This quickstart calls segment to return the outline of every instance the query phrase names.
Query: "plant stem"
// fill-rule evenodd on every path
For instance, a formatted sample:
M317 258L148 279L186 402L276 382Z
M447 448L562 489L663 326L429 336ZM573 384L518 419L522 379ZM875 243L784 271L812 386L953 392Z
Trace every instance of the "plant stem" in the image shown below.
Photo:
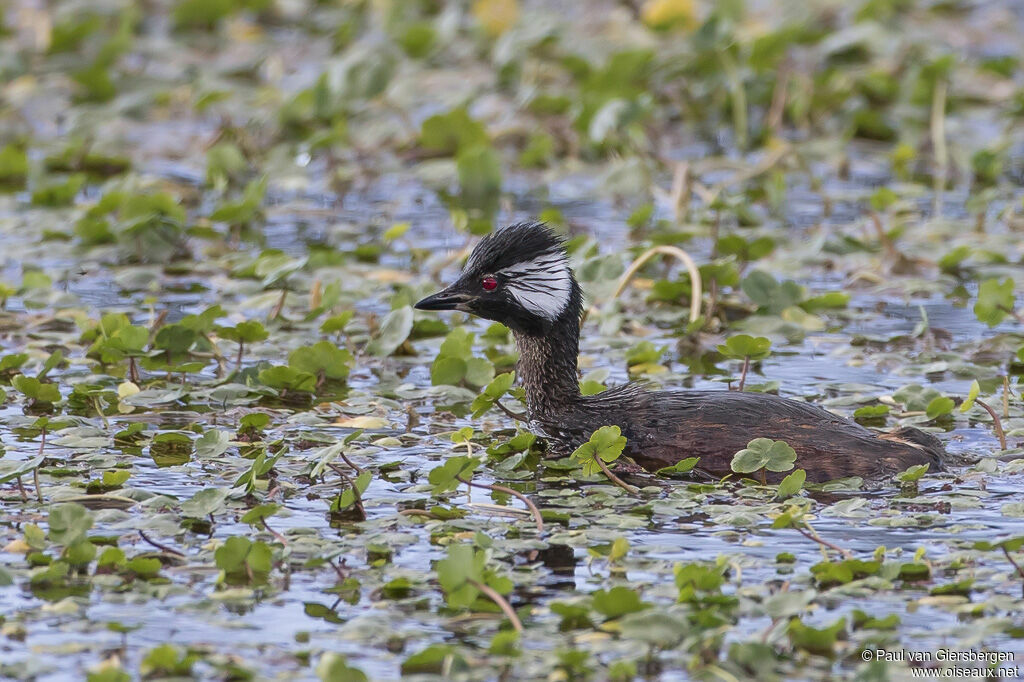
M41 493L41 489L38 471L39 467L38 466L33 469L33 480L36 492L37 499L40 504L44 503L43 497ZM41 438L38 452L38 456L43 457L47 432L44 427L41 431Z
M129 378L136 386L139 382L139 378L137 366L134 356L129 356Z
M930 123L931 140L935 156L936 170L933 182L934 203L935 215L941 215L941 209L942 193L945 187L948 159L945 130L945 110L947 87L945 80L939 79L935 84L933 92Z
M427 510L413 509L404 509L397 512L403 516L420 516L432 519L438 519L442 518L433 512Z
M147 536L143 530L140 529L137 531L142 539L149 544L163 551L178 556L183 557L187 556L185 554L151 539Z
M889 258L894 259L898 258L899 254L891 240L886 233L880 218L877 212L871 211L869 215L879 241Z
M805 537L826 547L838 552L845 558L850 558L853 554L847 550L821 538L809 523L803 520L802 522L810 532L798 525L792 526Z
M501 400L495 400L493 404L502 411L508 416L513 419L519 421L528 421L525 414L517 414L508 408L499 401Z
M346 559L341 559L337 565L331 560L327 560L328 565L335 570L340 582L344 582L349 576L346 564Z
M343 450L340 450L338 454L342 458L345 463L359 473L363 473L364 469L356 464L351 460L349 458Z
M791 66L788 59L782 64L777 75L769 110L765 118L765 125L772 130L773 134L777 135L781 129L790 78Z
M360 492L347 474L339 467L333 463L328 463L327 466L334 470L353 491L354 501L353 506L359 514L362 520L366 520L367 516L365 509L362 502Z
M1000 417L994 409L980 399L975 399L975 403L977 404L987 411L993 420L995 430L999 440L1001 450L1007 450L1007 444L1004 430L1003 429Z
M629 493L634 495L639 493L639 489L636 487L626 483L613 473L604 461L599 456L595 455L594 459L603 472L609 480Z
M506 599L490 586L475 580L471 579L467 581L494 602L502 611L512 624L517 633L522 633L523 629L522 624L514 610Z
M1017 322L1024 324L1024 316L1013 307L1002 306L998 306L998 309L1011 316L1014 317Z
M660 245L647 250L632 262L617 282L614 292L606 305L610 305L621 293L639 269L654 256L660 254L673 256L682 262L687 269L691 282L691 296L689 316L690 323L696 321L700 315L702 293L702 280L698 269L692 257L684 250L674 246L666 245ZM584 322L589 311L586 311L580 323Z
M1006 558L1013 566L1020 577L1024 578L1024 569L1013 558L1009 550L1008 550L1004 544L1001 548ZM1022 586L1022 593L1024 593L1024 586Z
M743 392L746 377L749 370L750 360L750 356L744 356L744 360L741 372L741 375L737 389L738 392Z
M265 530L269 531L283 546L288 546L288 542L286 538L281 534L272 528L267 524L266 519L261 519L262 524Z
M98 396L93 396L93 406L101 420L105 429L109 429L109 422L107 418L103 412L100 405ZM44 439L45 437L45 430L44 432Z
M281 314L285 304L288 291L286 287L282 291L280 298L271 311L268 317L268 321L272 321L278 318Z
M544 534L544 526L542 516L539 510L531 500L521 493L511 488L495 484L491 484L477 483L460 476L456 478L470 487L476 487L510 495L521 501L530 511L534 519L539 534Z
M1002 399L1003 411L1003 416L1008 419L1010 415L1009 412L1009 404L1010 390L1008 378L1008 375L1003 375L1002 379L1003 387Z
M746 149L748 138L747 103L743 83L736 64L732 57L727 51L722 51L720 58L721 63L726 76L731 102L732 116L737 148L742 151Z
M236 371L240 371L242 366L244 347L244 342L240 340L238 343L238 350L236 360Z
M676 164L673 176L672 190L670 196L675 218L677 223L683 223L688 216L691 192L691 186L690 165L688 161L684 161Z

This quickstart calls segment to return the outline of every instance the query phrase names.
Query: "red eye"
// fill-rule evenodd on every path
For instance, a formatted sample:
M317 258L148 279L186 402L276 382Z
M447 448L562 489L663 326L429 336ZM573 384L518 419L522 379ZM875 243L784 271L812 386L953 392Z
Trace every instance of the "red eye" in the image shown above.
M497 288L498 282L496 278L491 276L486 276L481 281L482 288L488 291L491 291Z

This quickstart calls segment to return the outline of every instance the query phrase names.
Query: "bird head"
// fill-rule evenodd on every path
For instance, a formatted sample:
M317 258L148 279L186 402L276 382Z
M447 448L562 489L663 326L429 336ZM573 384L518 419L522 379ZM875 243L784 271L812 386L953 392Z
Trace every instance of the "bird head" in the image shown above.
M539 336L548 333L555 324L567 320L579 321L582 308L582 293L569 266L563 240L543 223L528 222L510 225L485 236L472 251L459 278L447 288L416 303L415 308L422 310L457 310L502 323L517 333Z

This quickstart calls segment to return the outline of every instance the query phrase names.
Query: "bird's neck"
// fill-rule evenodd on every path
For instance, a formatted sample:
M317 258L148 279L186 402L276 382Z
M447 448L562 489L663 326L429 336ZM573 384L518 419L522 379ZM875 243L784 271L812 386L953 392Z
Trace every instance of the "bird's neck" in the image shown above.
M579 399L580 395L577 368L579 345L579 321L570 315L562 318L546 335L535 335L520 333L514 334L519 351L519 359L517 365L517 375L524 389L531 418L543 420L545 416L556 414Z

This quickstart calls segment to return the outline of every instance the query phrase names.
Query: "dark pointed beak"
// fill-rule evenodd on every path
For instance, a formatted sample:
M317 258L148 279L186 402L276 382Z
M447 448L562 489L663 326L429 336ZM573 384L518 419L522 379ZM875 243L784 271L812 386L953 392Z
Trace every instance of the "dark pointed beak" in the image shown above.
M455 291L450 287L442 291L424 298L415 304L415 308L421 310L435 311L446 310L454 310L471 298L467 294Z

